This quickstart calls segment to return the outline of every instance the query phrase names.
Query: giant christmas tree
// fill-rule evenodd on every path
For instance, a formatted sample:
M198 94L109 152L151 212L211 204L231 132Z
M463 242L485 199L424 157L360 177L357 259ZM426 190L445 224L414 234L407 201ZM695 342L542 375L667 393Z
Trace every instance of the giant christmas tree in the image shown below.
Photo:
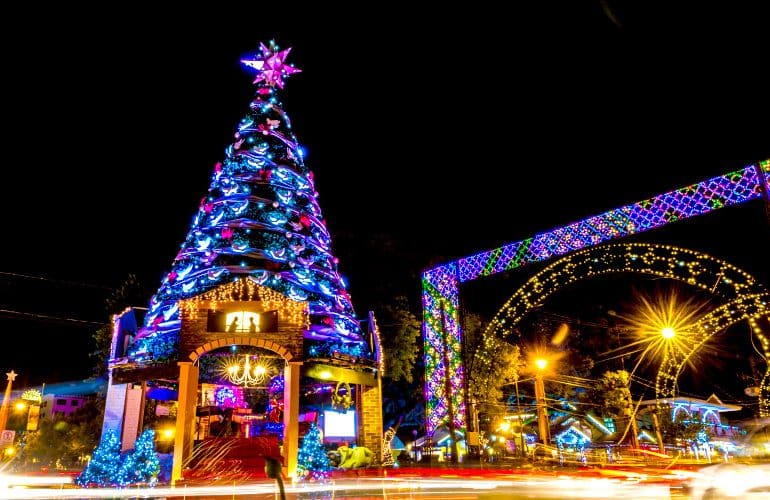
M303 152L293 133L288 115L284 112L279 96L285 77L301 71L285 62L290 49L280 50L272 41L268 46L261 44L256 56L241 62L256 71L256 94L247 113L237 126L234 142L226 148L224 160L215 166L208 193L201 201L186 238L159 290L152 298L142 327L128 349L128 358L137 363L170 361L174 356L178 345L180 325L178 301L192 297L239 278L247 278L296 300L309 302L310 326L305 335L307 345L333 343L337 349L353 355L367 355L360 327L331 250L331 240L318 204L312 173L304 163Z

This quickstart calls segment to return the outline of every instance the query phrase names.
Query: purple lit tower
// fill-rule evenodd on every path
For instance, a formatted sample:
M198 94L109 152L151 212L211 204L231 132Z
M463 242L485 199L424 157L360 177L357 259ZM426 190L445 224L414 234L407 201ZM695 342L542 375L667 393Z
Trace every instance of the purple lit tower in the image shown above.
M268 46L261 44L256 56L241 62L256 72L256 93L247 113L238 123L234 142L226 148L224 160L215 165L208 193L202 199L185 240L161 286L151 300L143 324L127 351L128 358L135 363L171 361L176 355L180 331L179 300L199 295L220 285L244 277L295 300L309 303L310 325L305 334L306 348L311 356L330 348L354 357L371 357L331 249L331 240L318 203L312 173L304 163L303 151L292 130L289 117L283 110L279 95L284 86L284 78L300 71L285 61L290 49L280 50L272 41Z

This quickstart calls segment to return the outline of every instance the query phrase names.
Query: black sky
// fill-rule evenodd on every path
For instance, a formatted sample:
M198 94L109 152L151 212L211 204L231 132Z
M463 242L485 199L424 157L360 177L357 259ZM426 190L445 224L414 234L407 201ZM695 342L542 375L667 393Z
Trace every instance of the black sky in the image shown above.
M2 309L77 320L104 321L102 286L114 287L130 272L136 273L154 290L172 262L210 178L252 96L251 76L238 61L268 39L293 50L289 59L304 72L289 79L282 101L314 172L322 209L359 315L373 306L387 271L418 301L419 271L430 265L501 245L756 162L770 156L767 18L760 9L733 2L637 2L631 5L599 0L426 7L394 3L370 3L350 9L325 5L307 13L298 2L269 7L258 1L215 7L144 8L132 3L106 11L79 11L71 5L25 12L7 20L3 34L4 70L3 265L1 269ZM4 347L0 353L0 371L16 370L24 384L89 374L90 329L70 322L21 319L16 313L0 318ZM724 256L744 255L740 264L768 274L760 243L767 243L767 222L756 205L660 234L671 242L681 238L708 251L727 240L736 244ZM60 282L33 280L18 275L30 275Z

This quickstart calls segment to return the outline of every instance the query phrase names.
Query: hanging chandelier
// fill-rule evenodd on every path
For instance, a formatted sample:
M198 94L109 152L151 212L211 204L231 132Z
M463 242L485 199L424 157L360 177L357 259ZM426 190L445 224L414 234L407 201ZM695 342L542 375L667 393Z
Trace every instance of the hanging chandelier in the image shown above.
M244 355L242 360L234 357L229 359L225 366L225 375L228 381L236 385L250 387L263 385L269 380L269 370L264 364L260 363L252 364L250 355Z

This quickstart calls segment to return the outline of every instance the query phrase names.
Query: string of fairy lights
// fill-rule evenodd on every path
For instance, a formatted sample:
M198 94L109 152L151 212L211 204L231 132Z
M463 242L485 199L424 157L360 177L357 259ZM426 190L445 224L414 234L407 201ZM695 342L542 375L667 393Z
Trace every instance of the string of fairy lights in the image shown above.
M282 321L301 328L309 328L308 303L295 301L270 288L258 284L249 277L242 277L209 291L186 300L180 301L181 317L185 319L196 319L198 314L205 313L208 309L216 310L224 303L231 303L234 299L241 300L260 301L262 311L269 311L277 310Z
M580 250L715 210L768 196L770 189L770 160L764 160L760 163L628 205L516 242L454 261L425 271L422 278L423 292L426 386L426 429L428 433L434 432L437 426L446 421L451 410L462 405L461 389L464 385L464 374L461 369L454 372L452 395L447 395L443 388L448 368L440 355L447 346L453 351L450 359L461 359L462 331L460 327L457 309L459 305L459 284ZM465 412L454 411L455 427L465 428ZM447 317L443 322L437 322L441 314Z

